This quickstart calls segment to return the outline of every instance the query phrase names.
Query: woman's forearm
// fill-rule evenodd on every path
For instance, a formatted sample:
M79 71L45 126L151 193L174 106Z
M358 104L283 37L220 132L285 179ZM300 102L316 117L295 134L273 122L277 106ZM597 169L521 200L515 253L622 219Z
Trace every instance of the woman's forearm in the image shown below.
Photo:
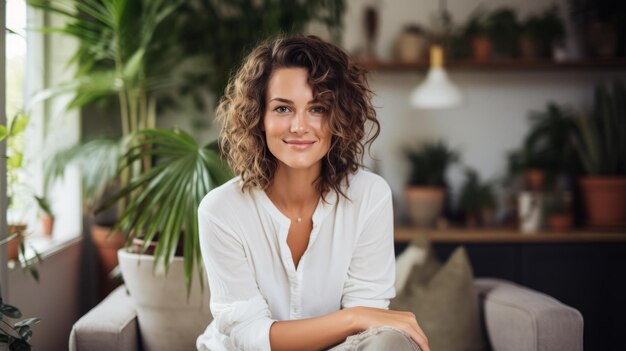
M343 342L347 337L360 331L355 325L353 317L348 309L344 309L324 316L313 318L298 320L281 321L273 323L270 330L270 339L271 349L276 351L285 350L317 350L324 349L336 344Z

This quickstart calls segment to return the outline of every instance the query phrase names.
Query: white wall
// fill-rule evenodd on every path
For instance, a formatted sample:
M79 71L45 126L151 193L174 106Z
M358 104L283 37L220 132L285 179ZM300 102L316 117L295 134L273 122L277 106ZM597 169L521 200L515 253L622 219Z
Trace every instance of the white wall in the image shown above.
M484 178L491 179L504 175L506 164L506 152L519 147L528 129L527 117L530 110L543 110L550 100L576 108L590 106L594 84L619 77L626 80L626 73L623 69L610 71L508 71L494 72L459 70L450 71L451 78L464 92L465 102L463 106L451 110L429 111L411 109L408 103L410 91L424 78L424 72L370 72L370 84L376 94L375 103L378 109L382 130L372 149L374 156L380 159L381 174L388 180L400 205L402 205L402 193L408 170L408 165L402 153L403 146L414 145L423 140L443 138L451 145L462 149L462 162L477 169ZM434 0L422 1L402 0L372 1L358 0L350 1L345 20L344 47L350 51L363 45L362 14L365 5L378 3L380 10L380 31L377 43L377 54L382 58L388 58L392 41L406 23L416 23L427 26L432 16L437 13L438 2ZM469 0L448 1L448 8L456 22L464 22L471 11L480 3L485 3L491 9L501 6L513 6L522 17L531 12L543 10L552 3L539 0L493 0L489 1ZM448 173L453 187L456 192L463 177L459 166ZM578 55L576 43L570 40L567 45L570 56ZM566 1L560 0L561 11L566 10Z

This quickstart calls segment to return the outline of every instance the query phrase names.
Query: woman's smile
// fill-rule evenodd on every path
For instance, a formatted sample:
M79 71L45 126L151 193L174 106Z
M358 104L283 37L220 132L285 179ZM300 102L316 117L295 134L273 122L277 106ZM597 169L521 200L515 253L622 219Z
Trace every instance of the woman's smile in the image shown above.
M316 141L302 140L283 140L289 147L295 150L307 150L311 148L315 142Z

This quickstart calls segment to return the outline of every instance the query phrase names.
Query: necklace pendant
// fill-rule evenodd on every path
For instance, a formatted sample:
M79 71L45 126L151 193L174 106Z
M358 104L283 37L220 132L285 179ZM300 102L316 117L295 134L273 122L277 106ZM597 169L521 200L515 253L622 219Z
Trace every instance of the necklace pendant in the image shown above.
M301 223L302 220L301 217L297 217L297 222L300 223Z

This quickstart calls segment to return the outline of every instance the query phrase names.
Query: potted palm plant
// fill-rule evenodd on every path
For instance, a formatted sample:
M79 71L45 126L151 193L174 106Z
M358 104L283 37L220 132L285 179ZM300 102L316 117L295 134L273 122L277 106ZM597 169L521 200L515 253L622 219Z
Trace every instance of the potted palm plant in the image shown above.
M181 56L176 48L170 15L181 5L182 1L155 0L151 1L85 0L28 0L29 5L63 17L68 21L61 28L45 28L46 31L58 33L77 39L79 46L72 60L77 66L75 77L70 81L51 88L39 94L38 99L71 92L74 96L67 108L83 108L98 102L108 101L111 105L118 106L118 116L122 134L118 137L96 137L57 153L47 165L47 183L64 173L66 166L75 164L80 169L86 210L89 214L109 188L116 186L123 186L146 165L138 162L121 174L116 173L121 156L133 145L134 139L130 136L139 130L156 126L157 98L173 85L169 74L181 60ZM100 288L99 294L102 299L115 285L107 277L117 264L117 250L122 247L124 240L122 233L111 231L110 223L98 223L92 227L92 241L97 251ZM123 201L118 209L126 207Z
M408 181L408 185L405 191L405 196L408 213L414 225L421 227L429 227L433 225L435 221L442 213L446 191L447 184L445 174L448 167L459 159L459 153L452 149L443 141L436 142L426 142L413 149L406 149L405 154L411 165L411 171Z
M587 217L587 225L602 227L626 227L626 91L623 82L615 82L610 90L606 85L598 85L595 90L594 105L592 115L581 115L577 120L578 129L574 136L575 143L585 170L585 176L579 178Z
M232 177L230 170L220 158L215 143L201 146L188 134L179 130L147 129L136 133L137 142L123 158L122 172L137 161L149 158L153 160L153 167L136 175L107 202L102 207L112 206L117 202L129 199L114 228L124 233L128 243L141 239L139 245L119 250L118 254L123 277L127 287L136 305L144 349L193 349L195 337L201 333L211 319L208 307L209 293L203 273L199 244L197 209L203 197L213 188L223 183ZM174 329L168 327L172 320L184 324L185 328L176 328L176 334L185 329L187 337L172 334ZM155 245L150 255L146 252L153 241Z

